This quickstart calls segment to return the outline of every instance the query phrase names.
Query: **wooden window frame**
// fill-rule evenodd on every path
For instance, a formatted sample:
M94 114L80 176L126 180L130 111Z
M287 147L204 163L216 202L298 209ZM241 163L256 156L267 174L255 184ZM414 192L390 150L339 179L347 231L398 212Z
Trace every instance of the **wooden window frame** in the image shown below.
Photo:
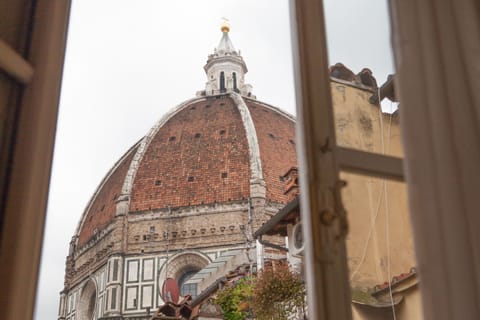
M8 163L0 163L8 168L9 176L1 183L6 185L4 203L0 204L3 221L0 232L0 282L2 286L0 297L0 318L8 320L13 319L29 319L33 317L41 252L52 160L63 66L64 60L70 4L70 0L44 0L28 1L12 0L12 7L24 6L23 20L18 22L27 27L24 52L18 52L5 43L0 42L0 68L23 86L20 93L21 97L16 105L8 105L7 108L19 110L15 123L11 126L15 137L14 142L9 150Z
M0 41L0 69L25 86L21 90L17 105L7 107L20 109L19 116L12 128L16 143L9 150L11 162L0 165L10 165L8 180L2 176L2 184L7 186L5 202L0 204L4 221L1 229L0 268L0 282L2 286L0 297L0 319L31 319L33 314L54 141L70 4L70 0L10 0L25 5L25 14L32 6L34 15L24 14L24 22L32 33L27 40L27 52L17 52L5 43ZM403 181L402 159L336 147L331 101L323 8L321 0L290 0L298 115L299 159L302 193L302 218L305 222L306 249L306 274L309 297L309 319L351 319L350 290L345 248L346 220L340 197L339 169ZM472 109L479 106L472 101L476 96L475 86L478 82L477 73L467 71L464 67L452 70L451 66L463 63L473 65L478 61L479 5L473 0L460 0L403 1L389 0L392 13L395 58L399 73L400 98L408 106L411 117L415 106L439 107L434 97L442 92L440 84L445 85L454 97L460 97ZM448 319L468 311L472 319L477 315L478 303L472 302L472 297L478 299L479 283L470 280L476 276L471 272L455 272L472 260L470 252L453 260L448 254L459 252L458 248L443 247L444 260L426 257L431 253L417 240L416 246L425 249L420 271L435 262L435 270L422 276L428 304L424 305L426 319ZM422 214L432 222L438 217L447 220L448 231L438 225L426 243L436 243L434 238L451 237L463 233L457 221L466 217L450 215L451 211L442 216L427 206ZM425 151L415 155L416 159L405 157L408 179L417 179L416 191L424 195L429 188L427 174L412 175L426 160L441 161L432 155L425 155ZM452 29L471 50L445 45ZM443 283L453 284L468 284L469 294L464 290L453 291L441 290ZM426 138L436 132L422 129L422 123L412 123L410 135L425 133ZM416 238L424 235L425 228L419 216L415 232ZM429 62L420 78L415 74L422 69L422 56L429 56ZM435 77L437 69L445 73L447 69L456 77ZM473 242L463 247L478 253L479 244ZM430 40L427 44L412 36L420 34ZM463 79L467 84L459 87L454 79ZM455 165L442 163L449 169L455 169ZM461 181L471 196L468 184ZM479 173L477 164L471 172ZM456 28L445 24L448 19ZM475 201L471 201L472 208L477 208ZM418 206L420 200L410 202ZM458 201L459 209L465 203ZM428 114L421 115L431 120ZM460 11L468 7L473 10Z
M299 139L298 150L300 173L302 218L306 240L305 253L305 270L308 293L309 317L313 319L328 319L345 320L352 319L350 291L345 239L348 223L341 199L340 189L343 185L339 178L340 170L348 172L400 181L404 180L402 159L390 156L336 146L334 117L332 104L330 80L328 69L328 55L326 43L326 34L322 0L307 1L291 0L290 7L292 26L292 38L297 104L297 135Z
M33 314L36 287L39 265L52 156L65 49L70 2L65 0L38 0L35 7L35 21L31 20L33 33L29 44L30 52L24 57L0 40L0 68L25 86L21 106L23 110L17 128L31 127L35 130L18 130L20 141L13 150L14 164L11 171L11 182L5 207L5 225L2 231L1 274L5 284L5 291L10 293L8 297L3 296L0 302L0 309L5 319L30 318ZM304 91L298 90L304 98L305 106L299 98L299 115L311 113L311 100L326 107L309 119L331 119L329 76L326 71L327 66L323 17L320 1L292 1L292 14L299 14L298 34L293 32L294 40L301 40L297 53L295 60L297 70L297 83L313 84L319 82L321 91L311 90L311 86L303 86ZM323 174L328 171L328 181L333 186L338 186L338 168L351 171L383 174L394 167L392 176L399 176L399 161L372 154L365 156L359 151L335 147L333 120L327 125L313 126L304 122L305 117L299 116L299 128L305 128L304 132L299 132L306 144L300 150L315 149L310 146L321 141L328 150L321 158ZM320 254L320 259L333 259L343 267L339 268L325 268L323 264L309 263L325 278L313 276L312 287L319 300L312 303L310 310L312 316L329 309L328 304L349 306L349 286L345 281L347 273L343 235L339 230L341 236L337 246L330 253L332 257ZM335 214L342 210L338 207L339 195L338 188L334 192L318 189L328 200L322 203ZM341 307L331 315L323 313L327 318L344 319L349 316L349 308ZM305 153L300 158L303 165L307 168L304 173L317 171L315 167L307 164L306 157L317 158ZM333 227L325 227L319 234L327 233L334 238L339 238ZM313 203L304 208L320 207L320 203ZM320 132L311 131L314 127L327 129ZM18 227L24 221L31 221L28 226ZM315 180L310 187L318 187L320 181ZM314 228L306 233L310 235L319 231ZM332 291L342 281L345 286ZM375 173L375 168L383 168L383 172ZM338 224L346 223L343 216ZM325 66L316 69L312 65ZM31 152L40 148L43 152ZM386 161L391 164L378 165ZM310 220L316 217L303 217Z

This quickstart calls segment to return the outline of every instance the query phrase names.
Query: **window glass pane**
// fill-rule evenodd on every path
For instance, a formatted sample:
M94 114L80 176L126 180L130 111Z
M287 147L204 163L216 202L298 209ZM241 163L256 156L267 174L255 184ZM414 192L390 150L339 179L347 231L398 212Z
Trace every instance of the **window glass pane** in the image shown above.
M337 146L403 158L397 96L391 75L395 73L390 41L390 25L387 1L324 0L332 96ZM342 172L339 177L347 183L342 192L342 199L347 215L349 230L346 242L350 285L352 292L352 311L354 319L422 319L422 306L420 298L412 231L409 213L406 183ZM343 160L339 157L340 167ZM379 163L375 160L374 167Z
M280 176L296 164L294 120L275 108L295 114L288 0L209 2L127 1L107 0L103 1L73 1L68 31L68 48L65 61L55 153L55 165L52 175L41 279L39 286L37 319L54 319L59 301L58 291L67 295L82 284L83 279L103 269L105 261L110 260L108 279L118 285L116 311L119 317L133 310L146 317L146 306L150 297L144 297L142 289L156 282L158 293L166 277L156 271L173 270L172 260L176 253L193 250L202 256L199 268L219 257L220 252L235 249L254 251L249 233L256 231L247 209L250 195L250 157L244 120L252 120L262 147L259 164L272 171L264 174L280 199L266 205L272 215L286 198ZM225 31L221 31L222 17L230 23L228 35L234 50L224 53L223 62L210 59L216 52ZM123 188L126 176L129 180L146 179L138 184L147 187L140 197L126 196ZM237 267L237 260L232 257L233 262L205 281L213 281ZM245 108L225 96L240 93L247 102ZM176 108L189 100L199 102L195 110ZM141 141L152 156L143 156L134 145ZM163 218L166 208L172 209L172 225ZM117 224L116 211L121 209L125 224ZM154 132L152 127L160 133L148 143L143 138ZM198 209L203 213L195 219L186 211ZM252 119L242 118L238 106L251 115ZM68 254L76 257L68 260L69 270L65 272L65 259ZM198 283L198 294L210 284ZM126 256L143 262L127 264ZM85 267L90 258L95 259L95 267ZM156 298L151 314L163 301ZM127 174L145 167L145 174ZM184 291L193 294L195 287L189 284ZM112 254L118 254L118 264L113 264ZM89 230L81 237L75 237L80 230ZM155 261L152 271L145 261ZM219 100L220 88L226 94ZM135 198L145 206L134 205ZM63 311L67 309L67 302L62 302ZM153 277L143 276L150 270ZM164 193L169 193L173 199L167 199ZM117 226L125 231L117 234ZM257 211L267 218L263 209ZM104 240L114 236L116 241ZM203 69L209 59L209 68ZM152 203L165 200L161 205ZM138 160L138 167L131 166Z
M400 120L398 112L390 113L386 112L382 112L378 105L372 104L368 101L373 93L359 88L354 85L347 83L338 82L333 78L331 82L332 92L332 100L334 111L337 145L369 152L382 154L399 157L403 157L403 149L401 144L400 127ZM385 101L385 104L394 108L394 104L390 101Z
M349 232L346 243L352 293L352 309L355 319L422 319L422 311L419 290L419 281L416 271L416 263L411 226L408 208L406 187L405 183L341 172L341 178L347 184L342 193L342 200L346 210L349 223ZM393 317L392 301L395 306L395 317Z
M333 104L338 145L346 147L395 156L402 156L399 128L398 103L391 100L397 100L393 84L389 77L395 73L390 41L390 23L388 14L387 1L383 0L369 1L339 0L341 1L324 0L330 70ZM383 99L379 108L378 93Z
M197 296L197 285L195 284L184 284L181 286L180 295L182 296L191 295L193 299L194 298Z
M194 271L191 271L184 274L179 278L178 282L180 289L180 295L183 296L187 295L187 294L192 296L192 298L196 297L197 293L197 285L192 283L186 283L190 278L198 272L198 270Z

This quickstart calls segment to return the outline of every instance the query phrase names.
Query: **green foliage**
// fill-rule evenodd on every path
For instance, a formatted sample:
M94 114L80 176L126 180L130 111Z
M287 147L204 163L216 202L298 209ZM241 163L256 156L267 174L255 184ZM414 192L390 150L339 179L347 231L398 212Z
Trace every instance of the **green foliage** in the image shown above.
M253 284L255 279L251 277L246 278L241 280L233 286L224 288L217 294L216 301L217 304L220 305L224 313L224 319L229 320L243 320L247 317L250 312L251 307L250 307L252 298L253 290Z
M288 319L288 315L296 313L299 311L304 312L306 291L304 283L299 274L290 271L287 265L281 265L265 270L259 275L256 280L253 294L254 298L253 303L253 309L257 320L281 320Z
M305 286L299 274L290 271L287 265L276 265L275 268L264 269L256 278L249 277L239 281L234 286L226 287L221 290L217 293L216 302L222 309L224 313L224 319L229 320L243 320L248 318L252 318L252 312L255 316L255 319L262 320L287 320L288 316L300 312L305 315L305 299L306 295Z

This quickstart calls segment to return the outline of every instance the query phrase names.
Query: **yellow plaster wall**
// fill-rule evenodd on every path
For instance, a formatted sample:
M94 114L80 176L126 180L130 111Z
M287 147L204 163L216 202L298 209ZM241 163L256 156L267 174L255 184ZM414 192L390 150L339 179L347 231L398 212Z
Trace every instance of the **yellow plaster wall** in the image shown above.
M408 209L406 184L400 182L390 181L342 172L340 177L348 183L342 192L342 199L347 212L349 223L349 233L347 239L347 248L351 287L356 288L371 288L386 281L402 273L408 273L410 269L416 265L411 226ZM379 107L370 103L368 98L374 93L340 82L331 81L336 129L337 144L341 146L400 157L403 155L400 137L399 116L381 113ZM408 295L402 304L401 311L396 319L421 319L421 305L417 287L409 290ZM384 312L368 312L369 307L359 309L354 307L354 319L392 319L392 315Z

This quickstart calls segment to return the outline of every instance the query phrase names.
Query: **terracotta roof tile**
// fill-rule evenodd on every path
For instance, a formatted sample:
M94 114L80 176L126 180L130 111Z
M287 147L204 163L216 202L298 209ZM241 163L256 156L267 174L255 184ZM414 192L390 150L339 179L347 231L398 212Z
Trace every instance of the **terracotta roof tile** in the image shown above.
M160 129L149 146L137 172L133 186L130 211L139 211L162 208L169 206L176 207L246 199L249 195L249 157L246 136L239 112L230 98L224 98L197 102L179 112Z
M100 231L108 225L114 218L116 211L116 199L120 194L130 163L132 160L137 148L136 147L129 150L126 155L107 175L96 194L92 198L90 205L87 209L87 212L81 230L79 234L78 243L80 247L88 241L93 236L96 231Z

